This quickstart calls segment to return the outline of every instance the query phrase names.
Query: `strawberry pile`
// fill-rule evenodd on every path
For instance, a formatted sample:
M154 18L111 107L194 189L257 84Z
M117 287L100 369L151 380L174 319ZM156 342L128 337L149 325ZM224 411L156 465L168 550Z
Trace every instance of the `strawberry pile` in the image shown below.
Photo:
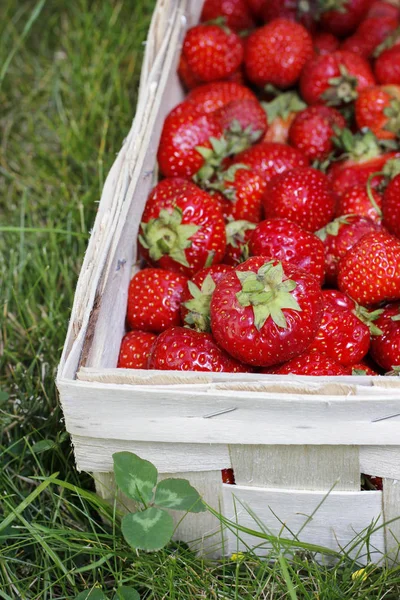
M123 368L198 371L247 372L312 375L376 375L400 372L400 9L388 0L205 0L200 24L187 30L177 70L188 95L165 118L157 155L161 178L148 197L139 228L138 243L143 269L136 273L130 282L126 322L128 331L122 341L118 365Z

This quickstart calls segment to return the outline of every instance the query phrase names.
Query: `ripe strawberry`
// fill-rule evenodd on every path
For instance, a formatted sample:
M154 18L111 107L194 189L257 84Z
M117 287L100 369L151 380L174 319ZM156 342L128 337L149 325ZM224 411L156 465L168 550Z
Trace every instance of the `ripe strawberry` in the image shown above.
M227 273L233 270L233 266L219 264L199 270L188 283L182 297L181 312L182 322L187 326L195 328L198 331L211 332L210 321L210 305L212 293L214 292L216 285Z
M195 89L203 84L202 80L197 77L193 73L190 69L186 58L182 53L179 60L178 68L177 71L180 79L184 86L187 90L191 90Z
M325 269L325 255L324 246L320 239L292 222L285 219L271 219L260 222L251 235L249 242L249 251L251 256L261 256L268 257L287 262L306 271L316 277L320 284L322 285L324 279Z
M369 313L344 294L336 290L323 290L324 312L320 327L309 349L328 356L344 366L350 366L362 360L369 350L370 342L370 336L372 332L380 332L372 322L379 317L380 311Z
M343 37L347 36L353 32L364 17L366 12L369 8L370 0L319 0L320 20L323 29L339 37Z
M276 374L292 374L308 376L338 376L347 375L347 370L333 359L325 355L320 354L317 352L308 352L296 357L277 368L274 372Z
M305 64L311 57L313 53L313 49L311 36L302 25L285 19L276 19L251 33L246 43L245 62L246 72L251 82L262 87L267 84L271 84L280 88L287 88L292 86L296 83Z
M261 220L262 214L262 207L261 200L266 187L266 183L261 174L251 170L244 164L237 163L232 165L225 171L220 172L217 178L213 183L209 185L209 189L221 192L231 205L229 210L225 209L223 212L236 220L245 220L257 223Z
M317 104L324 103L331 106L340 106L355 100L360 90L375 84L375 80L368 62L362 57L350 52L339 50L328 55L316 56L309 61L300 78L300 92L307 104Z
M357 125L360 129L367 128L372 131L377 138L382 139L395 139L400 131L400 86L389 85L387 86L377 86L365 89L360 92L355 104L355 113Z
M268 184L263 197L264 214L267 219L276 218L288 219L307 231L314 232L328 223L333 218L335 211L335 198L330 189L327 177L321 172L310 167L292 169L274 177Z
M335 219L325 227L319 230L316 234L324 244L325 250L325 270L326 284L336 286L340 259L341 260L347 253L360 239L366 235L380 230L379 226L368 218L352 214L348 214Z
M376 79L380 84L387 84L400 85L400 43L399 43L381 52L375 62L374 71Z
M246 0L205 0L201 15L201 21L204 22L215 20L219 17L224 17L227 25L235 31L239 31L244 30L251 29L255 26L249 6L247 4Z
M161 334L153 345L148 364L148 369L190 371L236 372L248 372L252 369L235 360L218 347L211 334L196 331L181 327L172 327Z
M313 37L314 50L317 55L323 55L330 54L338 50L339 46L339 39L332 34L328 32L321 31L321 32L316 33Z
M182 103L170 112L165 120L161 135L157 157L161 173L167 177L183 177L190 178L199 173L201 168L205 169L209 165L218 166L229 151L223 141L223 130L217 119L211 114L204 114L195 108L189 103Z
M289 138L291 145L303 152L311 161L316 160L321 161L325 159L332 153L334 146L332 139L337 129L342 130L346 125L346 121L339 111L331 107L320 105L307 107L297 114L289 130Z
M400 170L399 173L393 178L385 189L382 202L383 224L387 230L398 238L400 238Z
M161 332L168 328L181 323L180 312L180 304L188 279L183 275L155 268L147 268L135 274L130 283L128 291L127 314L127 323L130 329L142 330L156 333Z
M371 56L378 45L382 43L386 36L396 29L399 24L398 18L390 17L371 17L362 21L356 32L350 37L345 40L340 49L355 53L367 59Z
M392 152L384 152L379 141L370 130L365 133L359 132L353 135L348 129L344 129L341 134L333 138L335 145L343 151L342 160L334 163L329 167L327 174L333 190L338 196L342 195L347 189L356 185L366 186L372 174L380 172L388 160L396 157L396 153ZM382 181L382 175L372 178L371 185L375 186Z
M235 478L233 469L223 469L221 472L222 478L222 482L226 484L233 485L235 485Z
M382 313L376 322L376 326L382 331L382 335L373 336L371 342L371 355L376 362L386 371L391 371L396 367L400 367L400 303L390 304L385 306Z
M211 328L217 343L234 357L248 364L262 366L278 364L295 356L306 349L311 342L319 326L322 315L322 297L319 284L314 277L290 264L262 257L252 257L237 267L235 271L227 274L217 286L211 299Z
M263 9L265 4L265 0L247 0L247 3L251 11L251 12L256 19L261 19Z
M340 262L339 266L338 281L339 289L348 295L360 304L365 305L377 304L381 302L400 299L400 240L384 232L375 232L362 237L360 241L351 248Z
M355 376L375 376L379 375L379 373L371 368L370 366L362 362L350 366L349 368L349 372L348 374Z
M258 144L249 149L242 152L235 156L233 164L239 163L247 165L251 169L261 174L266 182L270 181L274 176L296 167L306 167L308 164L308 160L299 150L283 144L270 142Z
M226 252L222 262L228 265L236 266L249 258L248 242L252 233L256 226L255 224L245 220L230 221L226 226L226 235L227 241Z
M314 30L316 25L315 21L314 21L311 7L309 2L299 2L296 0L268 0L265 4L262 13L262 19L266 24L278 18L282 18L287 20L296 21L309 30Z
M187 62L188 68L195 77L204 82L216 81L227 77L238 70L243 60L244 51L242 41L238 35L225 26L203 24L190 28L187 32L183 44L182 53Z
M399 7L395 5L390 2L379 0L374 0L370 6L367 13L366 18L375 17L391 17L396 18L400 21L400 11Z
M211 113L231 102L231 101L243 99L256 99L256 97L250 89L237 83L229 81L218 81L202 85L191 91L185 99L185 103L189 103L196 108L199 112L206 113Z
M177 178L163 180L155 186L148 198L143 214L139 234L139 245L143 256L147 262L165 269L185 274L189 277L205 266L220 262L225 252L226 241L225 230L225 225L221 212L211 196L191 182Z
M157 337L157 335L149 332L134 330L125 334L121 342L120 350L117 367L119 368L140 369L146 369L149 355L154 341Z
M338 197L336 211L336 217L340 217L348 215L356 215L364 217L367 217L379 225L382 219L381 213L382 195L376 190L371 190L371 194L375 203L373 205L368 194L367 187L364 185L357 185L352 187L347 188L343 194Z
M264 134L267 128L267 119L264 111L257 99L238 99L230 102L216 111L214 115L219 122L224 132L224 135L230 144L232 153L237 153L249 147L261 138Z
M296 115L306 107L305 103L301 100L297 92L291 91L279 94L273 101L261 103L267 115L268 121L268 128L263 138L263 142L270 142L287 143L289 136L289 129Z

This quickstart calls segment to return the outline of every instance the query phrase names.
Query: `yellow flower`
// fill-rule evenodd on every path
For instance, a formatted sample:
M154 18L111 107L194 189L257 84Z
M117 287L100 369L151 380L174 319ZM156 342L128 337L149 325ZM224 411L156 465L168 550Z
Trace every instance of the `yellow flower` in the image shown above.
M361 581L365 581L367 579L368 575L365 568L362 568L352 573L352 580L354 581L360 579Z
M234 562L240 562L244 559L245 555L243 552L236 552L238 553L233 553L231 556L231 560Z

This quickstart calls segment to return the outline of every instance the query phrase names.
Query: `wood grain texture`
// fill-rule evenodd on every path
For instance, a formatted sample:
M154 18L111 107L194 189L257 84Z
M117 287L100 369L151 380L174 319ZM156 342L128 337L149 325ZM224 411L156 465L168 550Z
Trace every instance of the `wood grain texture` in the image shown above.
M171 510L170 512L176 526L174 539L184 541L190 545L192 549L210 558L219 557L224 553L228 552L228 546L221 529L219 521L208 511L195 514L186 514L182 520L184 512ZM224 512L221 473L217 471L208 471L206 472L183 472L179 474L179 478L187 479L201 495L204 501L215 509ZM109 503L113 503L116 491L115 480L112 473L96 473L95 478L96 492ZM137 511L137 504L118 491L117 496L118 508L124 513ZM159 480L178 476L169 474L159 474Z
M235 480L238 485L259 486L270 488L328 491L334 485L335 491L360 491L360 476L358 448L354 446L312 446L308 445L300 446L278 446L264 445L248 446L230 445L230 450L232 465L235 475Z
M371 446L360 446L360 469L362 473L391 479L400 479L400 447L392 446L383 446L379 447Z
M112 454L115 452L126 451L132 452L154 464L161 473L180 473L190 468L192 472L219 470L231 467L228 445L219 444L208 445L204 444L180 444L141 442L122 440L114 440L91 438L79 436L72 436L72 439L76 460L80 470L91 472L108 472L113 470Z
M268 532L291 540L297 533L300 541L316 544L335 550L346 547L355 537L356 533L360 533L370 526L371 522L382 523L382 492L331 492L328 497L322 492L290 490L267 489L252 487L223 485L225 516L245 527L255 530L260 530L252 516L245 508L249 506ZM227 534L230 550L244 550L247 545L253 547L261 543L261 539L240 532L241 541L238 545L235 535L228 529ZM371 535L372 560L378 562L385 550L383 528ZM358 556L359 561L365 564L369 560L363 548ZM265 547L255 549L258 555L266 554ZM357 555L360 548L355 548L351 555ZM311 520L305 525L311 515Z
M400 480L390 479L383 479L383 508L384 522L388 523L384 530L385 534L386 551L389 561L399 564L400 560Z

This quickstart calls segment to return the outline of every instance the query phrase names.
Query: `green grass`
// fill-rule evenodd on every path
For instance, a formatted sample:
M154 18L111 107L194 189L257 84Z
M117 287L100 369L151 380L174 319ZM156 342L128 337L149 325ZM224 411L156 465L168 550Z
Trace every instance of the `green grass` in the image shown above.
M368 568L368 578L351 578L357 564L344 556L334 568L318 566L309 552L294 548L285 548L276 542L268 560L261 560L251 553L238 559L215 563L196 558L184 545L174 545L154 555L132 552L121 537L119 515L94 495L91 477L76 472L54 385L55 371L63 343L76 282L105 177L130 126L134 111L143 45L154 2L143 0L3 0L0 27L0 125L3 133L0 146L0 387L10 392L9 400L0 395L0 422L2 434L0 452L0 599L69 599L85 589L100 586L112 596L112 590L122 584L135 586L146 599L307 599L398 599L400 595L400 569Z

